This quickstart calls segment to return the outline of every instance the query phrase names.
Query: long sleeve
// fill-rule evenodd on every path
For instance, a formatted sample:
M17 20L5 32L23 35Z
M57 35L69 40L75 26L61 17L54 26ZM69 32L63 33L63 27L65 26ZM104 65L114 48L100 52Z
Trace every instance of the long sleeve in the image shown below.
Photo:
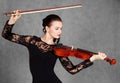
M73 65L69 58L67 57L60 57L59 59L64 68L69 72L69 73L74 74L82 70L83 69L84 69L94 64L92 63L94 62L89 61L91 60L86 60L76 65Z
M3 37L8 40L13 42L18 43L24 45L28 45L32 40L33 36L28 36L20 35L13 33L12 34L12 29L14 25L13 23L13 25L9 25L8 22L9 21L7 21L2 32L2 37Z

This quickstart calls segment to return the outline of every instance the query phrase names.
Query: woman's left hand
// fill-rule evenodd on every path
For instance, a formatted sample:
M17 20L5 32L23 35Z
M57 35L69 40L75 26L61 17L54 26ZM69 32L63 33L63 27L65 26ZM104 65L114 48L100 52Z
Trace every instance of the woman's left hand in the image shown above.
M100 52L97 53L99 54L95 54L90 58L90 62L91 60L92 62L96 60L103 60L108 56L104 53Z

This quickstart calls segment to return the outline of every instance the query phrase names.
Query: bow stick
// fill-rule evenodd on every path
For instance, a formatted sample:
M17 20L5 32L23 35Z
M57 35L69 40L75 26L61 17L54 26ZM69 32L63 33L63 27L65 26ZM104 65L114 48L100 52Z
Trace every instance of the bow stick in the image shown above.
M82 5L80 4L75 4L75 5L61 6L48 8L37 9L31 10L23 10L19 12L22 14L27 14L34 13L43 12L52 11L59 10L68 9L82 7ZM7 12L3 14L8 16L15 13L13 12Z

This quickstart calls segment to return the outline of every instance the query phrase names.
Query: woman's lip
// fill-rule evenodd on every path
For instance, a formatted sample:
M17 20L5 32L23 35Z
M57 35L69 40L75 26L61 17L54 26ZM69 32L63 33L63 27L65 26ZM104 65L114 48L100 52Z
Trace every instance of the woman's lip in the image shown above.
M61 35L56 35L59 36Z

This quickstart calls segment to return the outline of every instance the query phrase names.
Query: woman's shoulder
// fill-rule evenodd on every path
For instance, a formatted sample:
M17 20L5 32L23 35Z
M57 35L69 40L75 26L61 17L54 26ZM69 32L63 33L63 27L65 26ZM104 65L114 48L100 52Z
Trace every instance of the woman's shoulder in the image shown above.
M37 36L33 35L32 38L32 39L37 40L41 40L41 38Z

